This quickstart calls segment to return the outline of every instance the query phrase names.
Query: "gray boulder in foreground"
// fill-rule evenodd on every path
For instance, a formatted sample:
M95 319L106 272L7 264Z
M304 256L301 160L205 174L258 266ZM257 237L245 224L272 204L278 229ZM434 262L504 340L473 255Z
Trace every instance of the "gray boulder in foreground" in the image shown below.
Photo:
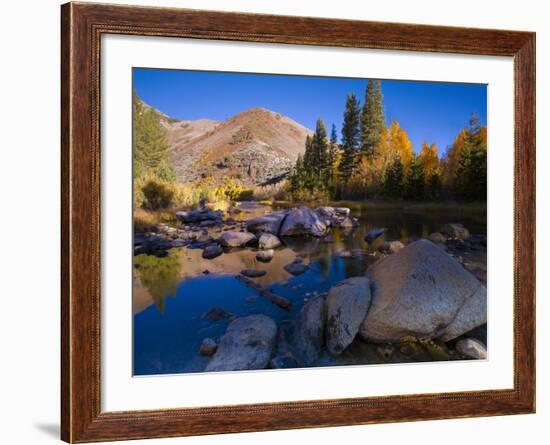
M324 343L324 334L326 322L326 306L324 296L320 295L309 300L302 308L295 322L294 329L294 334L290 344L302 366L310 366L318 359L321 354Z
M269 317L262 315L249 315L249 316L238 318L230 323L225 334L220 339L216 352L206 367L205 371L227 371L261 369L265 369L270 362L275 346L277 331L277 327L274 321Z
M423 239L410 244L396 253L377 262L367 270L367 277L371 280L372 302L366 317L360 328L360 337L377 342L397 342L407 337L424 338L441 338L444 342L455 338L485 323L487 318L487 300L485 287L470 273L463 268L460 263L430 241Z
M326 232L326 225L322 222L317 213L307 207L299 207L301 208L291 210L284 220L280 232L280 236L307 236L322 237Z
M232 231L228 231L223 233L219 239L219 241L223 246L230 247L240 247L244 246L254 240L255 236L251 233L245 232Z
M327 347L331 354L335 355L339 355L351 344L359 330L360 326L366 315L371 302L370 280L365 277L353 277L342 281L331 288L326 300L327 310L327 316L326 339Z
M255 233L270 233L276 235L279 233L283 220L287 214L286 210L285 211L277 212L271 214L265 215L246 221L246 229L250 232Z
M462 355L467 358L483 360L487 358L487 351L485 345L478 340L470 338L460 340L456 342L456 350Z

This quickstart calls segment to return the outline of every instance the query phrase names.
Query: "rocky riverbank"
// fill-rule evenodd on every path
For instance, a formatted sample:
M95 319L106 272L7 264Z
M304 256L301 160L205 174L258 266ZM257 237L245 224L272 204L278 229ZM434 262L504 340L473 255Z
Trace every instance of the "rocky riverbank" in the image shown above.
M309 298L290 323L278 324L266 315L227 316L227 331L218 338L206 338L197 353L212 358L206 367L207 371L293 367L389 362L482 358L486 357L486 236L471 233L461 224L450 222L425 238L390 239L384 227L373 228L364 237L364 248L337 251L336 255L346 262L372 255L374 263L359 276L346 279L333 285L328 292L318 293ZM173 227L161 223L148 233L135 233L135 254L147 254L163 257L173 248L201 249L203 258L208 261L236 250L253 251L258 261L269 262L285 247L305 238L321 243L332 243L336 233L354 231L359 223L346 208L324 206L313 209L306 207L271 212L250 218L236 218L238 209L230 209L226 212L202 209L176 213L180 225ZM266 298L283 311L289 311L293 302L257 282L265 272L247 267L238 274L238 279L262 298ZM293 260L283 265L283 269L293 277L307 272L311 266L298 255Z

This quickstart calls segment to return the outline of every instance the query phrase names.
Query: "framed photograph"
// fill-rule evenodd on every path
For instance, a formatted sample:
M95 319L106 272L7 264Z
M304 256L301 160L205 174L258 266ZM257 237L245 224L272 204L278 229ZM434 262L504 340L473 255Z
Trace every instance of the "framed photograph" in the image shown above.
M62 6L62 247L62 439L70 443L530 413L535 411L535 33L522 32L68 2Z

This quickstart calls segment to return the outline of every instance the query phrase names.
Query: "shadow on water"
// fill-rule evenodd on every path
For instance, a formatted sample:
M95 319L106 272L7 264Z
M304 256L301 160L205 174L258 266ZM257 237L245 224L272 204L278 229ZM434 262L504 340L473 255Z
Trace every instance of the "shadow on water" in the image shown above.
M209 359L198 354L202 340L208 336L216 340L226 331L227 320L211 321L201 316L210 309L217 307L232 315L264 314L272 318L280 325L293 320L305 302L317 293L327 292L336 283L348 277L363 275L368 266L378 259L376 249L385 240L405 240L411 237L426 237L447 222L461 222L474 233L486 233L485 215L469 214L463 210L446 209L441 211L413 212L391 209L370 210L358 209L353 212L361 224L355 230L333 230L328 239L284 239L285 246L276 250L273 260L269 263L258 262L253 249L235 249L212 260L202 259L202 250L185 248L171 249L166 257L139 255L134 258L133 306L134 316L134 375L195 372L203 371ZM278 307L234 277L245 268L265 270L267 274L254 280L293 302L290 311ZM305 274L295 277L284 271L284 266L294 260L298 256L311 266ZM364 240L365 236L373 227L387 227L387 233L370 246ZM362 253L351 259L342 259L338 253L344 250L353 250ZM247 219L257 214L257 208L239 215L240 219Z

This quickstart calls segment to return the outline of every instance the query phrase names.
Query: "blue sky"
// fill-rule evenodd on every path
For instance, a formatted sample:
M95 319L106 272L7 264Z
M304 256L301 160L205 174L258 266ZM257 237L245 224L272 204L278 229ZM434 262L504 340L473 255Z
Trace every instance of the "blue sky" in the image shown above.
M134 88L145 102L174 118L185 120L204 119L225 120L240 112L253 107L262 107L286 115L308 128L314 129L317 118L323 118L329 130L333 122L340 136L346 95L353 92L363 104L367 80L363 79L210 72L169 70L134 68ZM415 148L418 152L423 140L437 144L441 156L459 131L466 125L471 114L476 113L480 118L482 125L486 125L487 113L487 85L389 80L382 80L383 102L388 126L395 117L408 134Z

